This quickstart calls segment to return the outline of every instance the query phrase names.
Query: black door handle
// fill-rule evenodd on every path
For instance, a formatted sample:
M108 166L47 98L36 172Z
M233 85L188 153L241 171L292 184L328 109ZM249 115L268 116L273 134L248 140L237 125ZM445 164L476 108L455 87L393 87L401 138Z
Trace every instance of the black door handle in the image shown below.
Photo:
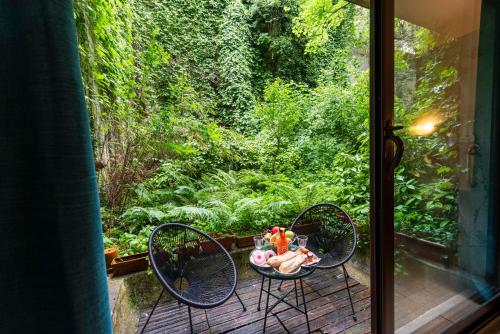
M475 160L474 156L480 153L480 147L479 145L474 143L470 145L467 151L467 162L466 169L467 167L468 180L469 184L471 187L475 187L476 183L475 177L474 176L474 172Z
M384 129L385 131L385 140L390 140L395 144L396 150L392 158L389 166L391 171L394 171L399 164L402 158L404 151L404 144L401 138L393 133L395 132L393 131L403 129L403 126L399 125L393 125L388 122Z

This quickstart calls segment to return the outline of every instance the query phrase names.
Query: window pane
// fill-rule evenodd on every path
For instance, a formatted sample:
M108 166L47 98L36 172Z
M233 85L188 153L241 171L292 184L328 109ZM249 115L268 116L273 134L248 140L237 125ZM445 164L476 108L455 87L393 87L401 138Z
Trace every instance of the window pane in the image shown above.
M412 1L398 0L396 4L395 37L395 105L396 123L406 126L400 133L406 146L402 163L395 172L396 201L395 212L395 327L398 333L409 333L418 330L425 332L438 332L475 310L479 305L492 297L498 291L497 242L491 192L492 165L493 105L493 58L492 23L486 11L486 0Z

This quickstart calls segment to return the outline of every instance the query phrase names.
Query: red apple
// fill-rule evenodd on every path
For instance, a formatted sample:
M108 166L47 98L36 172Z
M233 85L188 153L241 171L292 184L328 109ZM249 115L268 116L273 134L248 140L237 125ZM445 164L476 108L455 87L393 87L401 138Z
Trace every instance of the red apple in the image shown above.
M274 226L272 229L272 233L273 235L279 232L279 227L278 226Z

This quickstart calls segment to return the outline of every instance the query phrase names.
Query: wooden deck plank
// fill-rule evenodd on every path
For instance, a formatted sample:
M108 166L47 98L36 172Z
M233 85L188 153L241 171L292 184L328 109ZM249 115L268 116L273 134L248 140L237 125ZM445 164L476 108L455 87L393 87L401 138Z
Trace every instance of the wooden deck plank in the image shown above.
M352 313L350 303L348 297L344 298L336 303L327 303L309 311L308 311L311 329L312 331L321 329L330 324L335 323L340 320L348 319L352 319ZM307 327L304 320L297 317L293 317L289 319L282 320L286 328L292 332L299 333L306 331ZM353 300L356 312L363 308L365 304L369 302L369 292L365 287L365 289L354 293ZM281 318L281 315L277 315Z
M369 319L362 321L361 322L358 318L358 322L354 325L339 333L344 334L366 334L371 333L371 321L369 317L367 318Z
M340 271L336 270L318 270L309 277L303 280L305 296L308 308L311 325L311 330L318 334L328 330L332 333L344 332L349 333L369 333L369 290L350 277L349 281L356 309L359 313L357 323L352 320L351 310L343 277L336 278ZM238 282L237 291L247 308L245 313L237 299L234 295L225 303L218 307L206 310L208 317L208 324L206 319L204 310L191 308L193 321L194 333L205 334L229 333L234 334L246 334L261 333L264 321L266 294L262 294L261 311L257 310L261 281L260 277ZM187 305L178 305L176 301L172 301L157 307L149 322L145 332L150 334L161 333L190 333ZM302 333L306 331L305 315L281 302L268 316L266 327L266 333ZM138 330L142 328L151 309L141 311ZM293 281L285 281L281 290L285 292L294 287ZM278 295L282 294L277 289L280 281L272 280L271 290ZM292 291L286 300L295 305L295 295ZM303 303L299 285L298 285L299 304ZM269 305L273 305L276 300L272 295L269 300ZM268 284L266 279L264 287Z
M263 328L264 318L234 330L229 331L228 333L235 334L240 334L261 333L263 330ZM268 316L266 327L266 333L270 334L275 333L280 333L280 334L285 332L285 330L282 326L278 321L278 319L274 316Z
M308 313L311 324L313 320L319 318L325 314L329 313L341 308L345 307L347 305L350 307L349 301L346 292L344 298L334 300L332 297L328 301L324 298L320 298L308 304ZM294 323L301 323L305 316L301 314L297 315L294 309L295 313L288 310L277 314L279 318L285 325L287 329L292 329L295 327ZM352 289L354 301L355 302L361 298L365 298L366 291L366 287L359 285ZM321 325L316 328L322 327Z
M340 317L328 325L322 328L321 331L326 334L333 334L340 333L354 326L359 322L362 322L369 319L371 311L369 305L369 298L355 304L355 308L358 319L358 322L354 322L349 309L347 317Z

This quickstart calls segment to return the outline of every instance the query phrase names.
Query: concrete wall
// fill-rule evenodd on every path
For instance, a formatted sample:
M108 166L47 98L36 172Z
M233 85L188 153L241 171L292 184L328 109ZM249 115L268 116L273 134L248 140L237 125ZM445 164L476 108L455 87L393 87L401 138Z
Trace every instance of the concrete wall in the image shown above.
M492 12L483 10L480 32L472 33L462 38L463 44L461 55L462 65L460 69L463 78L461 86L460 124L461 122L459 159L464 171L460 176L458 200L459 212L458 224L459 228L458 243L458 255L459 267L468 273L483 278L490 279L493 274L495 258L491 256L496 252L496 241L492 232L494 222L491 216L491 160L493 124L492 120L494 111L493 105L494 91L494 37L494 21L490 16Z

